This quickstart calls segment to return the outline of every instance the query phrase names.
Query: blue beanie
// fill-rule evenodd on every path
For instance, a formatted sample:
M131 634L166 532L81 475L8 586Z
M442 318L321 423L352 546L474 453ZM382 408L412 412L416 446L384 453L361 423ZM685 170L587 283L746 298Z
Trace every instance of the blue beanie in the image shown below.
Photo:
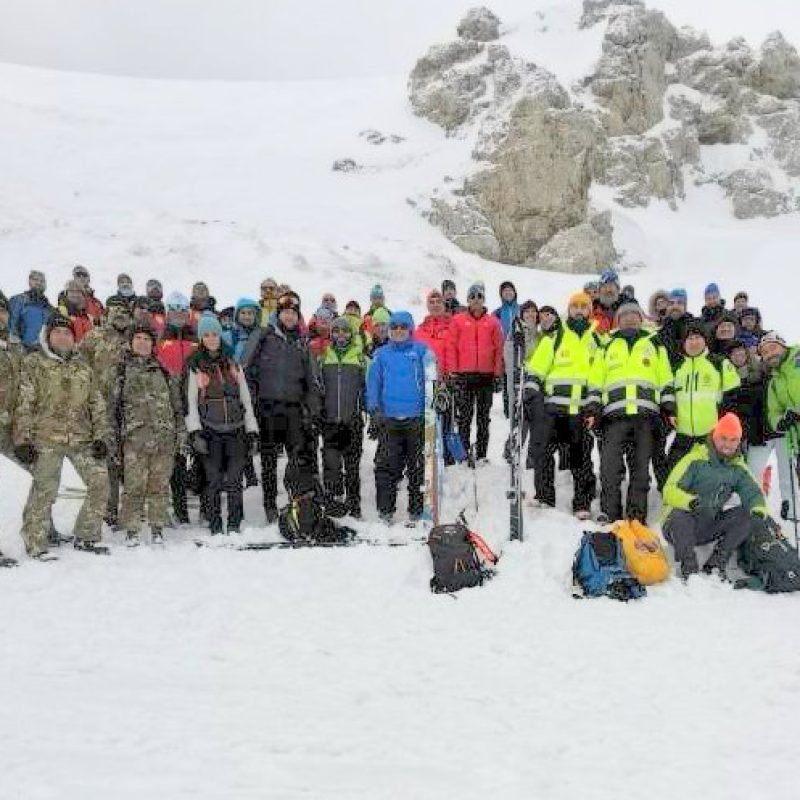
M213 313L206 311L201 316L198 322L197 329L197 335L199 340L202 340L204 336L210 333L215 333L220 337L222 334L222 328L217 318Z
M370 291L370 299L384 299L384 290L380 284L375 284Z
M717 295L721 294L718 285L715 283L711 283L706 286L704 291L704 295L707 296L710 294L717 294Z
M679 302L686 306L688 301L688 296L686 290L682 288L676 288L671 290L668 296L668 300L674 302Z
M598 285L601 286L612 283L616 284L619 288L620 283L619 278L615 270L611 269L607 269L602 272L599 280Z
M172 291L165 300L165 307L167 311L189 311L190 307L190 303L188 298L180 292Z
M402 326L406 328L413 334L415 329L412 315L406 311L397 311L392 313L389 322L389 327Z

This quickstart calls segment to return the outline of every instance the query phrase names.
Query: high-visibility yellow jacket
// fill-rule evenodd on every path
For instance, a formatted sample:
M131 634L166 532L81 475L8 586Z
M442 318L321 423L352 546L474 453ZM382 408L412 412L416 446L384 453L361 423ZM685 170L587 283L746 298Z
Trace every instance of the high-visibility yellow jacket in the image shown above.
M587 406L600 409L605 417L656 415L662 411L669 414L675 413L675 398L673 388L673 377L666 349L655 340L651 332L640 330L635 337L629 340L620 332L613 333L606 347L598 352L590 370Z
M602 345L596 330L597 324L593 321L587 330L580 334L573 330L567 321L555 335L544 337L529 357L526 366L525 387L535 391L544 391L544 405L557 413L574 416L582 412L587 395L589 374L595 355Z
M683 356L674 373L674 385L677 409L676 420L676 429L679 434L695 437L705 436L711 431L717 422L724 393L739 388L741 381L736 370L728 359L710 354L706 351L697 357Z

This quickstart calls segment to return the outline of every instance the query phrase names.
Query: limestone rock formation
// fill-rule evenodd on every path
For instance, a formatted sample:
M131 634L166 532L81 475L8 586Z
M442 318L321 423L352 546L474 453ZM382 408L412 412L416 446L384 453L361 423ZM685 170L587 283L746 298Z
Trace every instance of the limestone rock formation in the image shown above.
M613 243L613 232L610 211L592 216L589 221L556 233L539 251L533 264L536 268L572 273L600 272L618 261L618 256Z
M745 80L748 85L760 93L784 99L800 97L800 57L795 47L788 42L780 32L773 32L762 45L760 59L747 70Z
M735 217L739 219L750 219L756 217L772 217L795 210L795 201L789 194L775 190L773 180L769 172L764 168L737 169L719 181L732 201Z
M461 38L474 41L485 42L497 40L499 36L500 19L492 11L485 7L477 7L469 10L457 27L457 33Z

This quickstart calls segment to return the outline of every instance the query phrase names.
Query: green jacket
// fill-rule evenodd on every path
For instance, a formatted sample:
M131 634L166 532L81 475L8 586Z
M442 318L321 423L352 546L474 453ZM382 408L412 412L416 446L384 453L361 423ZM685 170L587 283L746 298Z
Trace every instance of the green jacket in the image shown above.
M677 411L677 433L692 437L706 436L714 427L718 419L718 412L725 393L737 389L741 382L736 370L728 359L712 355L707 351L696 357L683 356L675 370L674 383Z
M734 494L738 495L743 507L751 513L766 517L768 513L766 501L759 485L747 466L745 459L740 453L729 459L722 458L711 442L696 444L688 454L681 459L671 472L663 492L664 504L662 522L666 521L673 510L692 511L693 500L698 499L697 512L712 518L722 511L727 502Z
M767 397L767 420L770 428L774 430L786 412L790 410L800 413L800 345L789 348L777 369L773 371L768 380Z

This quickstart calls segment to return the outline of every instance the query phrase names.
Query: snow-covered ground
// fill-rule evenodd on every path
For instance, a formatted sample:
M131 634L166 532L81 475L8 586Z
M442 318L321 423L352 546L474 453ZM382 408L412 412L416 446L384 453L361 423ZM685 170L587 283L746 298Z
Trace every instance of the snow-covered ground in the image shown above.
M499 414L493 422L492 465L478 471L479 513L472 506L472 476L464 469L448 474L449 514L465 508L475 527L503 553L498 578L453 600L429 593L430 562L424 546L257 553L195 548L196 528L172 532L165 550L126 550L114 534L110 559L64 551L56 564L30 564L0 574L0 800L295 798L606 798L628 796L792 800L798 796L793 724L800 711L800 664L796 642L798 599L750 594L701 578L654 587L642 602L574 601L567 576L582 527L567 515L570 476L560 475L559 511L526 511L527 540L512 546L507 541L506 469L499 454L507 425ZM310 312L325 289L365 302L370 285L382 281L391 308L409 307L419 315L424 289L451 275L461 286L482 277L491 292L509 276L526 296L559 306L581 279L485 263L454 248L406 202L464 166L469 146L412 116L404 95L407 67L432 42L449 37L464 7L447 0L453 11L424 17L419 2L392 18L403 57L384 55L390 46L367 49L382 65L351 66L328 81L318 67L311 80L256 82L142 80L0 65L0 290L18 292L30 267L44 267L55 291L77 261L91 267L100 296L111 293L117 271L130 271L140 289L147 277L162 276L167 292L204 278L223 305L255 291L267 274L298 287ZM656 203L647 210L622 210L597 191L594 202L612 207L619 245L648 268L629 276L642 297L658 286L687 285L696 309L704 284L715 279L727 295L746 287L769 321L797 338L799 217L737 223L717 188L691 188L678 213ZM579 3L504 1L491 4L509 28L508 42L569 81L591 65L600 45L596 31L576 32ZM800 14L786 3L660 1L676 23L707 25L717 40L740 32L757 44L774 27L800 39ZM0 548L22 557L18 532L28 478L0 458ZM375 520L370 448L363 461L367 534L388 537ZM277 538L277 529L263 529L258 491L249 490L247 539ZM373 12L359 19L352 1L340 5L362 38L375 39ZM373 146L358 134L372 128L406 137L402 143ZM66 499L56 506L56 523L68 531L78 509ZM368 168L353 175L331 171L333 160L351 157ZM320 66L343 46L331 35L314 52ZM68 469L64 485L78 484Z

